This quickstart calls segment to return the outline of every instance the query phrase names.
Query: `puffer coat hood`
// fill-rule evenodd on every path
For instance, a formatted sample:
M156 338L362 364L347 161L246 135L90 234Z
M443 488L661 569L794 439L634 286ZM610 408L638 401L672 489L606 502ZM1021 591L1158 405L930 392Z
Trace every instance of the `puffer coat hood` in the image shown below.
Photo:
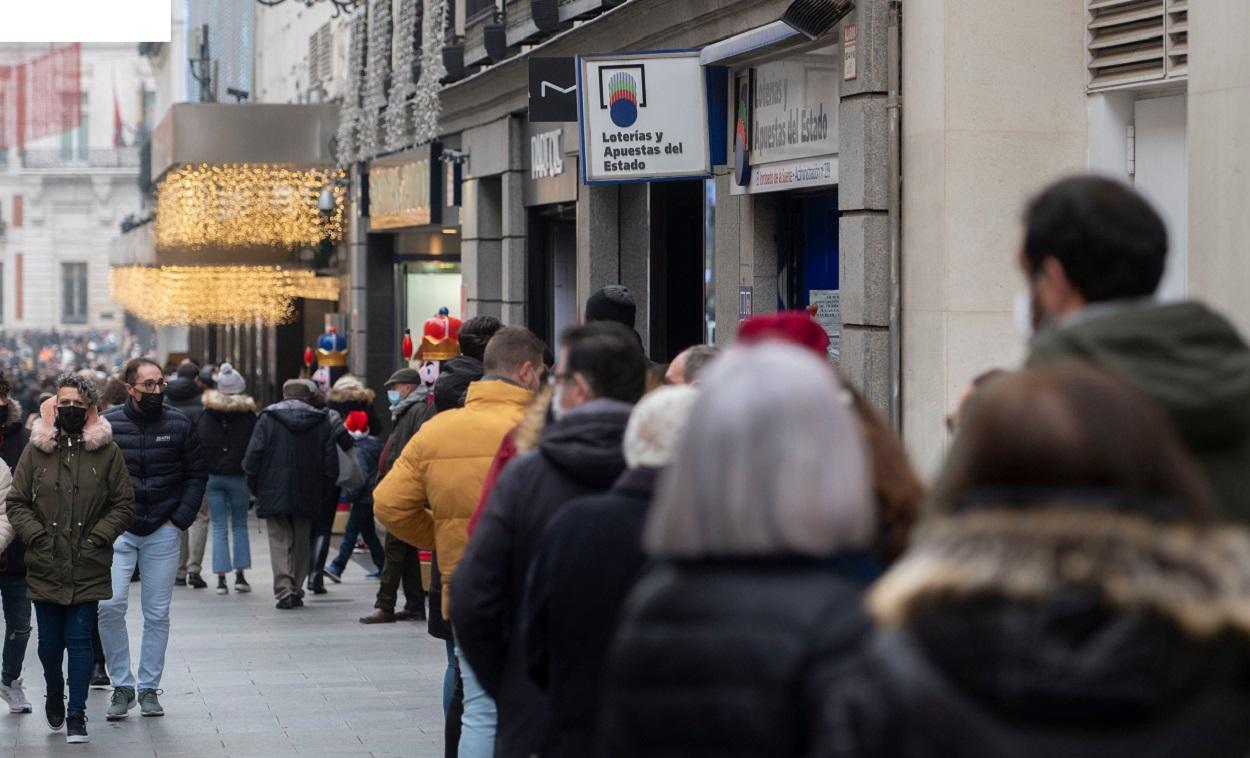
M868 648L845 715L862 746L847 755L898 756L1159 756L1244 756L1250 748L1250 726L1242 716L1250 705L1250 535L1239 529L1215 529L1149 520L1143 516L1095 506L1059 504L1027 510L989 507L937 517L920 529L908 553L873 587L867 603L881 630Z
M210 474L226 476L239 476L243 474L242 461L256 423L257 409L255 401L246 394L226 395L210 388L203 393L204 411L197 424L197 432L200 438L207 469Z
M633 410L631 405L616 400L598 399L570 411L557 422L545 427L538 448L543 458L568 478L595 491L605 490L613 484L625 468L622 446L623 431Z
M1029 366L1068 360L1087 361L1116 373L1158 402L1188 448L1195 455L1215 489L1223 515L1250 524L1250 487L1245 486L1246 471L1250 471L1250 348L1228 320L1198 302L1114 306L1038 335L1030 346Z
M189 418L193 425L198 422L199 417L204 409L200 387L196 383L194 379L183 377L176 377L170 380L164 394L165 403L183 413Z

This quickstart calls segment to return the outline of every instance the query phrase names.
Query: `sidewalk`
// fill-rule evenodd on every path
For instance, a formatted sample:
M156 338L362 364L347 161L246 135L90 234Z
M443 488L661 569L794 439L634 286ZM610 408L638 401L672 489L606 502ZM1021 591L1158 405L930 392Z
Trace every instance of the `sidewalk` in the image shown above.
M442 678L446 662L444 642L428 636L424 622L365 626L356 620L371 610L378 581L364 578L372 563L358 551L340 586L327 581L328 595L306 597L303 610L275 610L263 521L253 520L250 531L254 570L247 572L252 594L215 595L215 576L205 575L209 589L175 588L170 642L160 698L167 714L160 718L141 718L135 709L127 721L111 723L104 720L110 692L91 690L87 708L90 745L65 745L64 732L50 734L42 712L45 688L37 651L37 629L32 635L22 675L36 712L26 715L0 714L0 755L20 755L25 758L72 755L185 757L356 756L442 757ZM137 667L142 624L137 584L133 584L128 617L133 661ZM211 535L204 566L211 567Z

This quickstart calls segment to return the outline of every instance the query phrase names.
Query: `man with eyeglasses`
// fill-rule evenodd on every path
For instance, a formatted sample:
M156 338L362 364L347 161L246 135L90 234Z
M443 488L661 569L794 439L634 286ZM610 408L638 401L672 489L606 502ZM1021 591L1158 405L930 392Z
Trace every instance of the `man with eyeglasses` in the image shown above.
M167 383L158 364L144 357L129 361L123 375L128 397L126 403L105 413L127 465L135 495L135 515L129 529L115 541L112 568L113 597L99 605L99 630L114 690L106 718L111 721L125 719L138 702L143 716L163 716L158 696L169 634L170 604L180 556L180 533L193 524L202 500L208 476L193 425L186 415L162 402ZM141 576L141 597L144 626L137 680L131 665L126 619L131 577L137 565Z

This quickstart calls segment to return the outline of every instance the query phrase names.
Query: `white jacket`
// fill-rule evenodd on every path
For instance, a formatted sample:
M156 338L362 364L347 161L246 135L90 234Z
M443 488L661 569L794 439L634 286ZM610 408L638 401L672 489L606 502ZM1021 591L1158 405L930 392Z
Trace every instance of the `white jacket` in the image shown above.
M8 518L6 510L6 500L12 485L12 475L9 466L0 460L0 552L7 548L15 538L15 531Z

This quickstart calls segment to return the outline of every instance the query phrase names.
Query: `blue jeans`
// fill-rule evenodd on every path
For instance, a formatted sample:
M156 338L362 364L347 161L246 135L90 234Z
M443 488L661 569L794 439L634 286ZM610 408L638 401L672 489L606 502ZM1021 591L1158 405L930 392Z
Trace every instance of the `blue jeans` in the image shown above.
M364 503L352 503L348 520L345 527L343 540L339 553L332 563L341 575L355 549L356 540L358 536L363 538L370 552L371 558L378 571L382 570L385 560L385 552L381 542L377 536L374 521L373 505L371 500Z
M97 603L92 601L65 606L36 600L34 604L39 626L38 654L44 670L45 681L48 692L64 692L66 683L62 671L62 664L68 652L68 714L84 714L93 663L91 630L96 617Z
M213 532L213 572L223 574L233 570L251 569L250 545L247 524L249 494L244 476L213 475L209 474L206 492ZM234 547L233 560L230 553L229 536L232 532ZM226 523L229 517L229 529Z
M142 614L144 620L138 677L138 689L157 689L162 675L169 635L171 598L180 556L179 529L168 522L150 535L141 537L126 531L115 541L112 568L112 599L99 603L99 633L105 652L109 674L114 687L136 687L136 678L132 669L126 618L131 580L136 564L140 570Z
M464 657L463 652L457 642L455 649L464 691L464 698L461 733L458 751L458 758L493 758L497 723L496 704L480 685Z
M23 663L31 631L31 606L28 596L25 576L0 576L0 596L2 596L5 627L1 673L3 682L6 686L16 679L20 678Z
M443 697L442 701L445 719L449 711L455 690L456 664L455 646L452 639L446 640L447 660L447 666L444 673L443 686ZM437 608L432 610L437 613Z

